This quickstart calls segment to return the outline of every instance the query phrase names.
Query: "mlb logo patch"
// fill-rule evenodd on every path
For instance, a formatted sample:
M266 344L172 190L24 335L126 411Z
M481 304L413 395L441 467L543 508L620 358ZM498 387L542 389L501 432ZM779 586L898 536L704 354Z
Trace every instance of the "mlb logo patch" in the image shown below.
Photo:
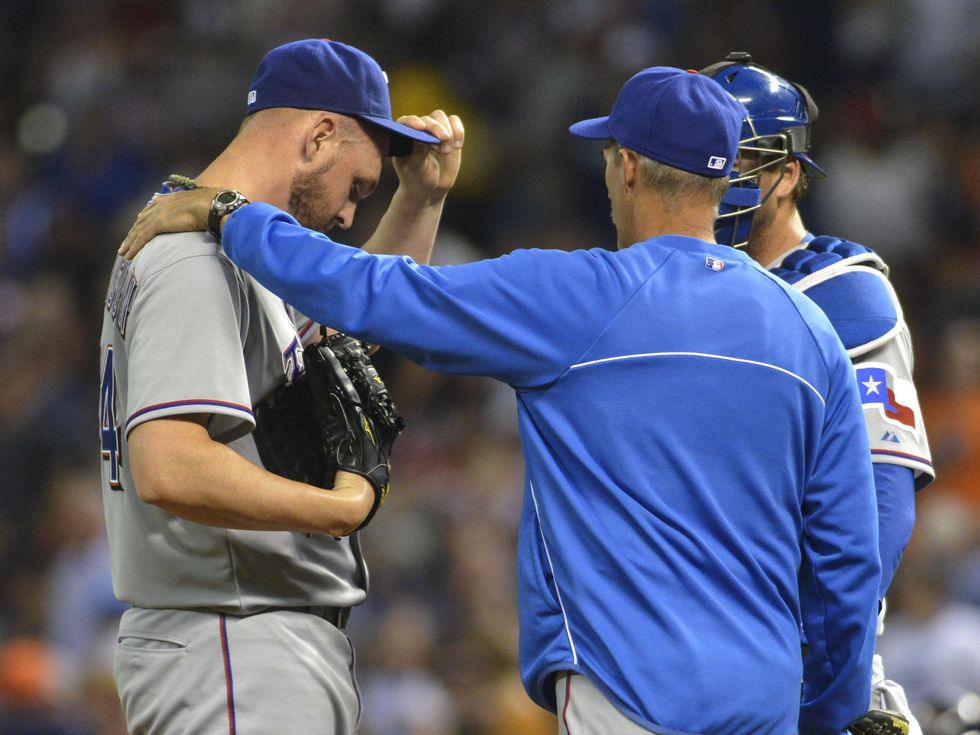
M725 261L708 256L705 261L705 267L710 270L715 271L719 271L723 270L725 266Z
M723 170L727 162L727 158L715 156L712 156L708 159L707 168L715 170Z
M257 94L256 90L250 90L247 96L247 104L249 105L253 104L256 100Z

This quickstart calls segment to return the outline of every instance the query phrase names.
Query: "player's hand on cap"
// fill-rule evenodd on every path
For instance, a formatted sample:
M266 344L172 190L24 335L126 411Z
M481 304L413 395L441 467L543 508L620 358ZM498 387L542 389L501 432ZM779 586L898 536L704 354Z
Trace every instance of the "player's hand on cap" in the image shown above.
M220 189L207 187L177 192L170 194L156 194L139 214L116 253L131 259L151 240L158 235L168 233L207 230L208 216L212 201Z
M454 184L459 171L465 134L463 123L457 115L448 115L442 110L435 110L431 114L423 116L412 115L399 117L396 122L430 133L439 139L441 143L429 145L415 142L412 154L393 159L400 186L406 188L409 195L429 202L442 199Z

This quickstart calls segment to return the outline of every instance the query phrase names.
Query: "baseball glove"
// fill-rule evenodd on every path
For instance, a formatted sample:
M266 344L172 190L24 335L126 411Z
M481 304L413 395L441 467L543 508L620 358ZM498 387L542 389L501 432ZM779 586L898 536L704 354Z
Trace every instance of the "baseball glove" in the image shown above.
M260 457L268 470L287 478L328 489L332 487L337 470L352 472L368 480L375 492L375 503L358 530L365 526L384 503L389 491L390 453L394 440L404 428L404 422L361 342L338 332L303 350L305 371L291 383L281 386L266 400L255 407L256 428L253 433Z
M908 735L910 730L909 721L902 715L887 711L873 709L857 720L849 724L845 730L852 735Z

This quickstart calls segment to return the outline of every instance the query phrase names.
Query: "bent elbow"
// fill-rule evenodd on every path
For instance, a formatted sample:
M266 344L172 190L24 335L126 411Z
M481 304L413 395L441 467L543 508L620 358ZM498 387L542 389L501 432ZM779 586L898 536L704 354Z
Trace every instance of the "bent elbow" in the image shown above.
M139 499L146 504L157 506L165 506L172 503L176 496L175 490L172 482L169 482L165 473L150 471L136 472L134 467L134 478L136 493Z
M133 429L128 439L130 469L135 485L136 494L142 502L157 506L179 504L200 467L198 447L204 442L209 441L205 429L195 422L181 418L174 419L164 418L140 424Z

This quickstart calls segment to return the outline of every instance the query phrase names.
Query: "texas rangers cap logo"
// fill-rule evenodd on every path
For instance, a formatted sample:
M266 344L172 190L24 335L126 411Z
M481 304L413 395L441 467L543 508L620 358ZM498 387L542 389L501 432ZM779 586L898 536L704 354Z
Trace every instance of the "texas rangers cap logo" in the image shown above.
M917 402L912 384L908 381L896 377L888 366L880 363L868 363L856 367L856 375L863 409L876 408L886 422L917 434L918 430L917 411Z

